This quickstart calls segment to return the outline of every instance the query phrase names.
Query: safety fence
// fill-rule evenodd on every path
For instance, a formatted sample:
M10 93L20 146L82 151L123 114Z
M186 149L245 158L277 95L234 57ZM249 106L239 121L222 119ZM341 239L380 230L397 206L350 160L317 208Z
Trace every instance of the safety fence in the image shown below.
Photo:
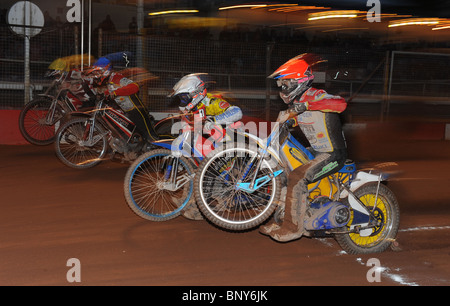
M396 96L435 97L449 97L450 89L450 54L416 52L392 51L389 84L389 95Z
M450 94L448 67L448 56L418 53L394 53L371 48L360 48L354 45L346 47L338 46L319 47L309 43L292 44L251 42L239 42L177 37L167 37L151 35L136 35L98 31L93 33L92 54L96 57L121 51L127 51L131 53L129 66L144 68L155 77L146 82L141 91L141 96L152 112L168 112L176 109L167 96L175 82L185 74L201 72L209 74L214 82L211 89L224 92L227 97L243 108L248 115L266 118L275 114L282 107L274 81L267 78L276 68L290 58L301 53L310 52L319 54L327 61L315 67L316 79L315 86L345 97L353 103L371 103L377 106L371 109L380 112L387 100L409 95L416 97L439 97L444 101L449 100ZM80 53L80 31L77 26L70 24L64 26L44 28L41 33L30 39L30 72L31 88L24 88L24 40L29 39L13 34L7 26L0 26L0 108L21 108L24 104L25 90L30 90L31 98L46 90L51 80L44 77L50 63L58 58ZM116 69L125 68L119 65Z

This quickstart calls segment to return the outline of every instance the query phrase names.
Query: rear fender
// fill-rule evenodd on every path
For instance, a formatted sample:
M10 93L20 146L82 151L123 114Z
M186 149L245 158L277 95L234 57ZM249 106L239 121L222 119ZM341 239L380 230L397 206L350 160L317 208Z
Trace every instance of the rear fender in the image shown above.
M161 140L161 141L152 142L153 145L167 149L171 150L171 147L172 141L165 140Z
M379 182L387 180L387 176L382 173L378 174L369 173L364 171L358 171L355 177L352 181L350 185L350 191L353 191L352 192L356 190L365 184L372 182ZM340 198L344 198L348 196L348 194L347 190L343 190L340 196Z
M341 198L348 197L348 201L353 210L354 218L352 224L352 228L356 226L361 226L363 228L369 224L369 221L373 216L366 206L363 205L355 196L352 192L353 192L362 186L368 183L374 182L378 182L378 184L385 180L383 173L375 174L362 171L358 171L356 176L350 184L350 194L345 188L341 194ZM359 234L363 237L369 236L373 232L372 228L360 230ZM375 196L378 197L378 194Z
M163 140L152 142L153 145L176 152L181 155L186 157L192 157L192 156L189 151L185 150L187 149L180 150L182 151L176 150L178 151L173 150L172 143L173 143L173 139L166 139L168 140ZM180 153L181 151L181 154Z

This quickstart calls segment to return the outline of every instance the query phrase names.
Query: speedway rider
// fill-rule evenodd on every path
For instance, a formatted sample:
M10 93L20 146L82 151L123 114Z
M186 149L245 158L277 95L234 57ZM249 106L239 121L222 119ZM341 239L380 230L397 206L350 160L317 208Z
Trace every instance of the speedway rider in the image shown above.
M211 133L215 126L225 125L233 123L240 120L242 117L242 113L240 108L236 106L231 106L227 101L223 99L221 95L215 95L207 92L207 83L206 79L208 75L204 73L188 74L180 79L175 85L172 92L169 97L179 98L179 108L182 113L195 113L197 118L195 122L198 118L202 119L206 119L202 131L209 133L213 136L217 132L221 131L217 129ZM193 145L197 144L198 133L195 133L193 141ZM196 150L199 151L199 147L195 147Z
M174 85L173 90L169 97L178 98L179 100L179 108L181 112L186 114L192 112L197 112L201 117L206 118L206 122L204 128L207 131L211 130L216 125L224 125L233 123L240 120L242 117L242 112L239 107L230 105L227 101L223 100L221 96L212 94L207 92L207 87L206 80L207 74L201 73L190 74L183 77ZM195 203L192 205L186 206L183 212L183 216L189 219L195 220L199 220L203 219ZM193 143L196 143L195 138Z
M144 105L138 96L139 89L139 85L135 82L127 78L123 75L117 72L112 72L112 65L109 59L101 56L93 65L93 66L83 71L83 79L88 82L97 89L97 93L102 93L106 96L115 101L120 107L128 118L135 123L140 135L149 141L159 140L159 138L152 125L149 116L147 116Z
M207 74L204 73L188 74L182 78L173 86L173 91L168 97L179 97L179 108L183 113L194 112L199 112L200 115L206 116L207 120L204 128L209 129L215 124L219 125L233 123L241 119L242 117L242 112L240 108L236 106L232 106L220 96L211 94L207 92L206 78Z
M92 59L91 57L86 55L73 55L54 60L48 67L49 71L46 73L46 77L54 77L61 83L61 89L67 90L67 97L77 110L84 107L94 107L96 98L94 89L88 83L83 80L80 70L77 66L82 57L86 62Z
M277 69L269 78L274 78L281 89L280 95L283 101L290 106L288 110L280 112L277 122L282 123L292 118L293 126L298 125L311 145L315 158L307 163L293 170L288 177L288 185L286 194L284 219L281 225L273 223L261 227L260 232L278 241L286 242L299 238L305 233L303 222L307 206L308 185L337 172L344 166L347 154L346 144L340 121L339 114L346 109L346 101L340 97L327 94L324 90L312 88L313 76L311 66L318 62L318 58L311 54L303 54L289 60Z

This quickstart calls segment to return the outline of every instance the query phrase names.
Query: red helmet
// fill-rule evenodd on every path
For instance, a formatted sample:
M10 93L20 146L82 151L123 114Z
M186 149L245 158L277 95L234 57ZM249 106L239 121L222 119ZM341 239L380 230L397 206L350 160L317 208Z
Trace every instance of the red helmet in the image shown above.
M301 95L311 87L314 77L311 70L311 66L318 63L320 61L318 57L312 54L305 53L297 56L291 59L282 65L273 73L269 77L277 80L277 85L282 88L280 95L287 104L291 103L296 97Z
M100 58L97 62L93 64L93 66L88 68L83 71L84 76L88 79L91 79L95 85L99 86L103 85L108 81L109 77L111 74L111 66L110 61L106 59L102 61L100 60L104 58Z

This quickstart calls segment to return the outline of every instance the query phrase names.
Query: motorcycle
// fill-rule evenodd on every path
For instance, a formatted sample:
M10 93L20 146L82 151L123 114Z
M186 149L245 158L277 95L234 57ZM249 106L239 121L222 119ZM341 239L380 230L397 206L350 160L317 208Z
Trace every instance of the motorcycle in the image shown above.
M249 141L244 144L236 143L233 147L214 151L199 165L194 184L195 197L199 209L207 219L220 228L235 231L249 230L258 226L273 216L278 224L283 220L285 192L287 184L287 173L313 159L314 155L290 134L290 127L293 121L289 120L283 123L277 123L268 138L264 140L249 133L243 134ZM399 206L395 195L386 185L388 175L380 172L357 170L356 164L348 159L343 168L338 172L308 186L309 193L307 209L303 223L309 237L331 235L347 253L353 254L382 252L388 248L395 239L399 225Z
M81 80L69 80L73 71L55 71L49 74L51 76L57 76L45 93L40 95L25 105L21 111L19 117L19 129L24 138L33 145L48 145L54 142L55 138L55 133L60 125L63 118L72 112L78 111L84 107L87 108L92 107L93 103L91 98L86 93L92 94L89 88L85 87ZM50 91L57 91L56 95L50 95Z
M162 140L151 143L159 148L145 153L137 158L129 168L124 179L124 194L127 204L135 214L147 220L154 221L164 221L172 219L182 214L188 219L197 220L203 219L198 210L193 195L193 181L197 167L203 158L215 149L218 143L231 140L228 129L238 129L241 123L237 122L230 125L226 131L221 125L216 125L212 128L203 130L204 112L199 111L186 115L184 114L165 119L169 120L177 119L178 124L173 127L172 133L181 132L175 140Z
M45 92L25 105L21 111L19 117L19 129L24 138L33 145L48 145L54 142L57 129L70 113L85 108L92 108L94 104L94 94L91 88L81 80L80 73L77 69L70 68L80 61L80 56L72 56L55 60L49 67L46 77L50 77L54 78L51 84Z
M135 101L130 99L126 101L127 105L126 111L120 107L123 97L112 99L99 94L95 108L84 112L71 112L71 119L61 125L56 135L55 144L56 155L65 165L77 169L84 169L96 166L110 153L109 159L118 158L125 162L131 162L143 153L154 148L151 141L159 140L162 136L155 131L154 121L140 100ZM130 110L129 103L134 103Z

